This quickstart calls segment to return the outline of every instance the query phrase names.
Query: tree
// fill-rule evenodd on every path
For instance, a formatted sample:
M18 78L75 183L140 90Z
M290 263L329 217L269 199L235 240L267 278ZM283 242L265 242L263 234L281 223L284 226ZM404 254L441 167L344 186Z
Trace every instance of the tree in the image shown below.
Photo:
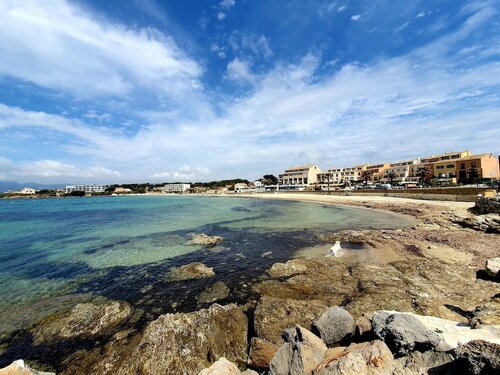
M478 168L477 168L473 166L469 168L468 169L469 183L473 183L475 179L476 179L479 177Z
M368 180L371 180L373 172L372 171L364 170L361 175L364 182L365 186L368 185Z
M274 185L278 184L278 178L271 174L266 174L265 176L264 174L262 181L264 184L265 185Z
M431 167L427 166L422 166L424 167L418 167L416 173L414 174L418 177L421 184L423 186L426 179L426 177L430 176L432 172L432 171Z
M397 174L393 171L388 172L385 176L386 179L387 177L390 181L391 186L393 185L393 181L397 176Z

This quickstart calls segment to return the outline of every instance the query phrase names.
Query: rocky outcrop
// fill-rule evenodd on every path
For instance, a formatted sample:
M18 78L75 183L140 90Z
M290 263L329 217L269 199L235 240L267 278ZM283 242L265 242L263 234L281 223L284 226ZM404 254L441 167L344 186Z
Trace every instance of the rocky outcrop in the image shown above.
M500 280L500 258L494 258L486 261L485 270L486 274L491 278L493 279Z
M459 365L464 370L471 374L491 374L491 375L500 373L500 345L494 344L479 340L473 340L464 345L460 345L455 351Z
M391 352L384 342L376 340L359 344L353 344L341 351L338 351L325 358L317 367L314 372L314 375L337 375L345 374L368 375L384 375L391 374L393 366L393 357Z
M457 373L455 363L453 363L454 358L450 353L431 351L422 352L414 351L402 357L395 359L392 371L392 375L417 375L432 374L436 373L441 374L447 374L451 375Z
M287 328L295 326L297 324L310 329L313 321L320 316L327 306L321 301L316 301L285 299L263 296L259 301L254 314L254 326L257 336L279 346L283 343L282 332Z
M469 322L472 328L480 328L484 326L493 325L498 325L500 328L500 295L497 295L489 302L484 303L480 305L473 311L472 316L469 320Z
M25 363L23 360L16 360L8 366L0 369L0 375L55 375L55 373L38 371L33 369L27 365Z
M300 260L291 260L285 263L275 263L267 272L270 277L275 278L285 278L304 273L308 268L303 264L302 264Z
M286 342L280 347L270 364L269 375L311 375L318 364L323 360L324 354L327 348L323 341L316 336L311 332L298 325L294 328L287 330L284 336Z
M248 364L252 367L261 370L267 370L274 356L279 348L278 346L272 343L262 339L254 337L251 341L249 355L249 359Z
M198 301L204 303L208 303L223 300L229 296L230 290L223 281L219 281L206 288L197 298Z
M211 247L215 246L221 242L223 241L223 237L217 236L210 236L204 233L200 233L202 234L194 234L191 239L185 244L190 245L198 245Z
M349 313L344 309L336 306L329 308L317 319L313 322L313 327L319 333L322 340L329 346L341 342L342 340L350 338L355 333L356 327L355 321Z
M70 310L47 317L37 324L32 330L35 345L44 342L50 342L63 339L82 338L87 338L105 335L111 333L113 329L129 318L132 314L132 309L129 304L125 302L113 301L102 299L97 299L92 302L78 304Z
M393 352L399 355L404 355L414 350L423 351L435 349L439 344L442 339L434 332L424 326L416 317L411 314L390 313L381 311L383 312L375 312L372 322L374 332L377 337L386 342Z
M207 278L211 277L215 275L213 268L207 266L200 262L194 262L189 264L177 267L172 267L168 275L168 279L173 281L177 281L195 279Z
M488 233L500 233L500 214L486 214L484 215L471 215L464 217L459 217L454 221L458 224L464 227L473 229L478 231L482 231Z
M500 197L496 196L497 197L486 197L480 195L476 198L475 205L475 210L481 214L491 213L495 213L500 214Z
M131 352L108 349L106 355L86 373L107 374L184 374L188 375L195 374L212 365L213 362L222 357L238 365L245 365L247 358L247 345L248 323L247 318L240 308L233 304L224 306L213 304L209 308L190 313L166 314L161 316L156 320L148 324L137 343L132 342Z

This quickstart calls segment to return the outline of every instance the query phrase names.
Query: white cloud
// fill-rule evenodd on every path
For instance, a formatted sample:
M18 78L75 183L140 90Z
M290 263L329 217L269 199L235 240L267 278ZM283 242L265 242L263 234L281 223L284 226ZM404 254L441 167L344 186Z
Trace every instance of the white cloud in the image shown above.
M226 14L224 12L220 11L217 14L218 21L219 19L220 21L226 18Z
M237 81L251 81L254 77L250 70L250 65L247 61L243 61L237 58L236 58L227 64L227 77L232 80Z
M351 18L352 21L358 21L361 17L361 15L359 14L355 14L357 15L353 15Z
M228 39L228 43L234 53L245 52L250 52L256 56L260 57L267 58L273 55L273 52L270 46L269 40L266 36L262 35L258 35L253 33L248 33L244 32L234 31Z
M173 40L154 29L133 29L99 19L79 8L73 3L51 0L42 2L30 0L13 1L7 0L0 3L0 75L9 76L31 82L41 87L68 92L79 97L89 97L110 95L121 96L128 95L138 88L160 91L172 100L179 100L200 88L198 80L202 71L201 67L184 53Z
M346 10L348 8L345 6L340 6L337 11L338 12L342 12Z
M235 5L236 1L234 0L222 0L219 4L221 8L228 10L229 9Z
M416 15L416 18L420 18L425 16L425 12L422 11Z

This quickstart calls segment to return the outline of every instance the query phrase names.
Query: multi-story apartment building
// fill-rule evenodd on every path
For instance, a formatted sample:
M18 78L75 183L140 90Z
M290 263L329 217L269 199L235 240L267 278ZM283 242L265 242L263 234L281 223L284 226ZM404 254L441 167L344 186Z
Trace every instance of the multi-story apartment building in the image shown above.
M415 163L410 165L409 168L409 175L406 181L410 182L414 182L416 183L421 182L420 170L423 169L426 173L424 177L424 181L430 181L434 176L434 172L433 163L428 162L424 163L425 162L421 162L419 163Z
M317 183L317 176L321 171L318 166L312 165L305 165L301 166L296 166L288 168L283 173L279 175L279 185L301 185L308 186Z
M367 165L365 169L366 171L370 173L370 180L377 183L382 181L381 180L384 178L386 169L390 167L390 163L378 163L380 164L375 164Z
M360 165L356 166L347 168L344 168L344 180L345 184L350 185L355 184L355 183L363 180L363 176L362 175L364 170L366 170L366 165Z
M109 186L110 185L92 184L80 184L76 185L66 185L65 190L66 194L70 193L74 191L79 191L87 193L85 194L98 193L103 193Z
M471 156L471 155L470 151L466 150L468 151L458 151L445 153L436 155L432 155L428 157L421 158L420 161L422 163L433 163L443 161L447 161L454 160L466 157Z
M336 168L332 169L329 169L325 172L318 173L317 176L317 183L321 185L327 185L329 184L334 186L338 186L343 184L344 180L344 168Z
M191 188L191 185L187 183L173 183L171 184L167 184L163 186L162 191L165 193L183 193L187 191Z
M393 182L403 182L407 181L407 180L410 175L410 166L420 162L417 158L413 160L406 160L390 163L388 168L385 169L385 174L383 180L385 182L389 182L391 179L387 176L394 175Z
M500 177L499 164L498 158L491 154L483 153L485 154L472 155L462 158L456 161L456 174L458 183L467 183L472 181L477 178L493 178L497 179Z

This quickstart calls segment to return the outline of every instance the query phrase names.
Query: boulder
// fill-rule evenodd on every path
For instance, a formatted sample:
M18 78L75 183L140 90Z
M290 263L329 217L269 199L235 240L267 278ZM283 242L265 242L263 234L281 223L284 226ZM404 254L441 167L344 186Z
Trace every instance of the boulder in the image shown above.
M357 319L355 323L356 325L356 334L362 337L368 334L372 331L372 327L371 318L370 318L366 315L362 315Z
M355 321L349 313L342 308L336 306L329 308L317 319L313 322L313 328L319 332L320 336L327 345L330 346L350 337L355 333L356 327Z
M187 243L187 245L198 245L211 247L215 246L221 242L223 241L223 237L217 236L210 236L204 233L200 233L202 234L194 234L191 239Z
M500 326L500 295L497 295L489 302L484 303L476 307L471 318L469 319L469 323L472 328L480 328L484 326L491 325L496 325Z
M225 299L229 296L230 290L223 281L219 281L208 287L202 292L200 294L197 298L198 301L204 303L208 303L217 301Z
M278 350L271 362L269 368L269 375L311 375L318 364L323 360L324 354L327 348L323 341L311 332L301 326L297 325L294 329L290 329L284 334L286 341Z
M496 258L490 259L486 261L485 270L486 274L490 277L494 279L500 279L500 258Z
M207 266L200 262L194 262L186 265L171 268L171 269L168 275L168 278L173 281L189 280L194 279L208 278L216 275L212 268Z
M201 370L198 375L239 375L242 373L237 366L223 357L221 357L208 368Z
M321 301L285 299L262 296L259 301L254 314L254 325L257 336L279 346L283 343L282 333L286 328L293 327L296 323L310 330L312 323L324 310L327 306Z
M486 342L481 340L474 340L462 345L458 346L455 352L457 359L458 365L468 373L473 374L500 374L500 345Z
M375 312L372 323L374 332L377 337L385 341L392 351L401 356L415 350L424 351L436 348L442 339L434 332L426 327L412 314L396 313L391 314L386 312Z
M17 360L13 362L8 366L0 369L0 375L55 375L55 373L38 371L31 368L22 360Z
M354 374L359 375L388 375L392 373L393 363L393 357L391 352L384 342L378 340L371 342L366 342L359 344L352 344L342 351L336 352L326 358L315 368L314 375Z
M295 275L302 274L307 271L307 267L301 263L301 260L297 259L293 259L283 263L275 263L267 272L268 275L273 278L283 278L290 277Z
M272 343L262 339L254 337L251 340L249 355L249 365L254 368L262 370L267 370L271 361L279 348L278 346Z
M393 368L392 375L414 375L439 373L440 374L448 374L452 375L457 373L456 365L454 361L454 358L451 354L444 352L431 351L421 352L416 351L409 353L405 356L395 359Z
M245 365L247 357L247 345L248 323L247 318L240 308L233 304L222 306L213 303L209 308L190 313L165 314L147 325L138 343L133 345L131 353L122 353L122 358L114 360L116 353L110 358L104 358L101 362L107 364L106 373L149 374L196 374L208 367L215 361L222 357L239 365ZM110 367L113 360L116 364L116 368Z
M34 343L38 345L44 342L50 342L63 339L82 338L87 338L109 334L116 327L129 318L132 314L132 309L128 303L103 299L97 299L91 302L79 303L70 310L65 312L55 314L44 319L35 325L32 331L34 338Z

